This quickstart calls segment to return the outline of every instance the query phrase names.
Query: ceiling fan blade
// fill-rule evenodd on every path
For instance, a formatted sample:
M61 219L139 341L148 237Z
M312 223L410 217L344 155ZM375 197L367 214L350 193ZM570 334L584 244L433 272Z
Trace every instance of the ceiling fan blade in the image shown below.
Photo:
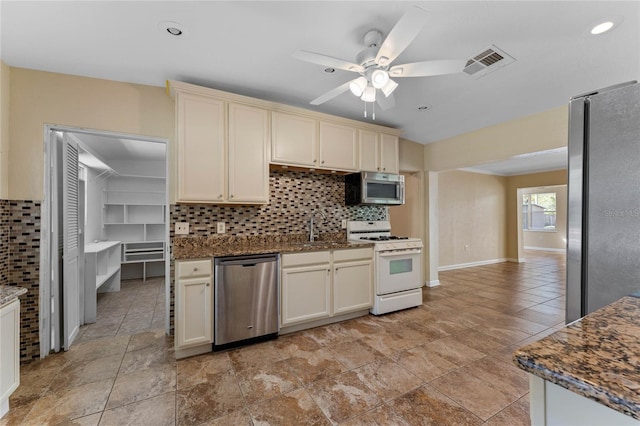
M463 59L464 60L432 60L420 62L404 64L394 66L389 69L389 75L395 78L398 77L419 77L432 76L462 72L465 66L467 61Z
M413 5L399 20L383 42L376 56L376 62L380 65L387 66L400 55L415 38L422 29L429 15L429 11Z
M382 109L383 110L387 110L392 108L395 107L395 99L393 94L390 94L387 98L383 93L379 92L376 95L376 101L378 104Z
M319 105L343 93L349 89L350 83L354 80L351 80L327 92L311 101L310 104L315 105Z
M337 58L312 52L301 50L299 50L293 53L294 58L308 62L322 65L328 67L346 70L348 71L359 72L363 71L363 67L357 64Z

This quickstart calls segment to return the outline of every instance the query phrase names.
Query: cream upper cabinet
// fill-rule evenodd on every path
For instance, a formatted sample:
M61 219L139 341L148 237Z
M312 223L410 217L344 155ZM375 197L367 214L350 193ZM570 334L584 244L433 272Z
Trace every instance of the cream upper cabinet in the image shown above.
M319 122L319 131L320 167L341 170L350 170L355 171L359 169L358 152L357 129L353 127L322 121Z
M367 171L389 173L399 173L399 157L398 148L399 144L397 136L360 129L359 132L360 156L360 170Z
M272 112L272 144L271 161L275 163L287 164L313 167L318 165L318 155L317 151L318 143L317 139L318 129L318 121L312 118L291 114L279 112Z
M225 159L225 137L226 133L225 118L225 102L213 98L195 94L178 92L176 97L177 129L177 164L178 172L177 201L196 202L219 202L224 200L226 196Z
M375 172L379 170L379 134L376 132L359 129L360 159L360 169L364 171L373 171Z
M268 202L269 186L269 167L268 150L269 132L268 111L262 108L239 104L229 103L228 108L229 122L228 137L228 201L233 202L262 203Z
M177 128L177 153L178 173L177 202L190 202L244 204L259 204L268 202L268 165L269 131L268 110L253 106L228 102L203 94L177 91L176 98Z
M380 164L382 172L391 173L399 173L399 139L397 136L381 133L380 136Z

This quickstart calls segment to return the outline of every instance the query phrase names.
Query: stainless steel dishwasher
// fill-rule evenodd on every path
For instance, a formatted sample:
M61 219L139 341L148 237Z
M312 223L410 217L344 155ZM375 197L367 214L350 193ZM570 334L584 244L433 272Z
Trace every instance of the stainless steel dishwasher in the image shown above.
M215 258L214 317L214 349L222 349L243 344L277 337L279 327L278 306L278 274L279 254L274 254L261 255L235 256Z

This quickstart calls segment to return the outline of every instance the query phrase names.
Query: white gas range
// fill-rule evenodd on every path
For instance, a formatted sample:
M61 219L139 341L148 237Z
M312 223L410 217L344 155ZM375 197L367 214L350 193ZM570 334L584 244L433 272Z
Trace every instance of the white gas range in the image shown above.
M390 222L386 221L348 221L347 226L347 238L352 241L374 242L374 264L375 290L374 305L370 312L377 315L417 306L422 305L422 240L415 238L392 236Z

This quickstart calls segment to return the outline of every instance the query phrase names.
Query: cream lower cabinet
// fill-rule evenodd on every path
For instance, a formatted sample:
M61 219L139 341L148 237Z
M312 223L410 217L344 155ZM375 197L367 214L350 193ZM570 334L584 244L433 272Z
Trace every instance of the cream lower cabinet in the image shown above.
M212 264L212 260L189 260L185 261L176 261L176 280L175 289L176 293L175 312L175 340L176 358L198 354L211 351L211 345L213 341L213 316L214 318Z
M281 278L282 312L281 323L283 327L329 318L334 316L367 309L373 305L373 250L369 248L282 254L282 273Z
M374 280L373 273L373 253L371 248L334 250L333 255L333 302L334 314L340 314L370 308L373 304L373 284Z
M20 383L19 352L19 327L20 317L19 300L16 299L0 307L0 418L9 411L9 396L16 390Z
M215 97L217 91L181 83L173 82L171 88L176 100L177 180L177 202L196 202L222 204L264 204L268 202L269 188L269 113L267 109L241 103L232 102Z
M281 292L282 300L281 325L285 326L302 322L331 317L331 278L330 251L282 254Z

